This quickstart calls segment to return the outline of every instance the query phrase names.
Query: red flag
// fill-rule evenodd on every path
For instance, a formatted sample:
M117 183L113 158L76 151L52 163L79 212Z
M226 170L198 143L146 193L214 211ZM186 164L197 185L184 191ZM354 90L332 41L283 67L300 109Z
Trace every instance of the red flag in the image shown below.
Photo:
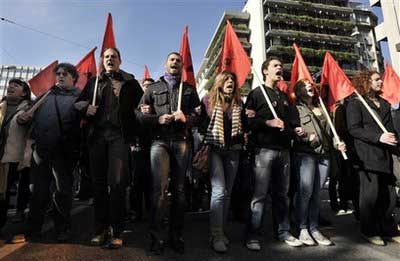
M50 88L54 86L56 79L55 75L53 71L56 67L58 65L58 61L56 60L42 70L31 79L28 81L31 88L31 90L36 97L37 97L43 94L49 90Z
M276 85L278 89L279 89L283 92L287 94L288 94L289 90L289 88L285 81L284 80L280 80Z
M97 47L94 47L76 66L76 68L79 74L79 78L76 84L76 88L82 89L84 88L87 82L91 77L96 75L97 73L96 63L94 54Z
M188 37L188 26L186 26L183 35L181 42L180 51L183 60L182 63L183 63L182 80L184 82L186 82L194 87L196 87L196 83L194 73L190 48Z
M251 70L251 65L250 60L242 45L235 32L230 22L227 21L222 51L222 55L219 66L219 72L226 70L231 71L236 74L237 78L238 86L241 87L245 82L247 77Z
M320 81L321 86L328 84L329 86L327 105L328 105L331 111L333 111L335 107L336 102L345 98L350 95L354 92L354 88L349 80L343 71L336 62L329 52L326 52L322 69L321 74L321 83Z
M101 55L102 56L104 52L107 48L115 48L116 46L113 29L112 15L109 12L108 14L105 31L103 41L101 52L100 56Z
M383 81L382 92L382 97L388 101L392 104L396 104L400 102L400 78L396 73L390 64L387 64L386 67L385 71L382 77Z
M296 44L294 42L293 47L295 50L295 58L292 66L291 77L291 91L298 80L305 79L309 80L311 83L315 83L314 82L301 54L300 50Z
M151 78L150 73L148 69L147 65L145 65L144 74L143 75L143 79L146 79Z

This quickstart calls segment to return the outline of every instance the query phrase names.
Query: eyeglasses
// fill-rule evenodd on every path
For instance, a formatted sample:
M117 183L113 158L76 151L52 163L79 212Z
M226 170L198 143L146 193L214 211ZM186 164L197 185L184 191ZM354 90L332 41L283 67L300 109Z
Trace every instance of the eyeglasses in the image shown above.
M61 76L65 77L68 76L69 73L67 72L56 72L56 74L55 72L56 76Z

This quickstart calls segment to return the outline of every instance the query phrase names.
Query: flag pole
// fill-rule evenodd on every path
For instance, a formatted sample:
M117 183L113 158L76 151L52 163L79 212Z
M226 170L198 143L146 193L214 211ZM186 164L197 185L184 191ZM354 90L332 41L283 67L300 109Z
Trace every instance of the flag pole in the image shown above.
M182 97L183 83L182 79L181 79L179 87L178 100L177 111L180 111L181 109Z
M339 137L331 119L324 103L321 97L319 95L319 100L321 107L326 119L327 119L328 123L333 134L335 140L338 145L341 141ZM341 153L344 159L347 160L348 158L348 157L346 153L347 152L341 151Z
M36 111L39 107L45 100L48 95L50 94L50 90L48 90L32 107L26 112L31 113L32 113Z
M100 68L102 61L102 57L100 57L99 62L99 64L97 70L96 79L93 93L92 104L90 105L94 106L96 105L96 101L98 85L99 78L100 72Z
M354 90L354 92L365 107L377 124L384 133L388 133L388 131L384 126L380 120L378 119L377 115L373 112L371 108L367 103L364 98L360 94L357 90Z
M259 77L256 71L256 69L255 71L252 65L251 67L253 73L258 81L260 85L260 88L263 94L263 95L267 102L269 108L273 115L274 119L278 119L279 118L276 112L268 95L263 87L263 83Z

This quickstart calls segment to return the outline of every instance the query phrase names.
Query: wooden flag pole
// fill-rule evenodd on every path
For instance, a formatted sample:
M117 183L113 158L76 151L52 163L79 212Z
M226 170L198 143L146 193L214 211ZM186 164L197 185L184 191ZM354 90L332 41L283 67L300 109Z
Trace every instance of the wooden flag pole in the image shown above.
M48 90L32 107L26 112L30 113L34 113L45 100L48 95L50 94L51 90Z
M177 111L181 111L182 96L183 86L183 82L182 79L179 86L178 99Z
M263 95L267 102L269 108L272 113L274 118L277 119L279 118L276 112L268 95L263 87L263 83L259 77L256 71L251 65L251 67L253 73L256 77L260 85L260 88L263 94Z
M341 141L339 137L331 119L324 103L321 97L319 95L319 101L324 114L327 120L334 137L335 140L338 145ZM348 157L346 153L347 152L341 151L341 153L344 159L347 160L348 158Z
M367 103L364 98L364 97L361 96L357 90L354 90L355 93L370 114L373 118L377 124L384 133L388 133L387 129L386 129L382 123L378 118L374 112L373 112L371 108Z
M96 79L93 93L92 104L90 105L94 106L96 105L96 101L98 85L99 77L100 73L100 69L103 59L102 61L102 57L100 57L97 70Z

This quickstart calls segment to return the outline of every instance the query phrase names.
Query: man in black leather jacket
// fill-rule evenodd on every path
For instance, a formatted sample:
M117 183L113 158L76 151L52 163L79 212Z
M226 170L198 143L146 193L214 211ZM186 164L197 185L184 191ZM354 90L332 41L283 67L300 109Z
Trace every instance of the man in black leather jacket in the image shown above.
M163 250L163 244L161 232L161 224L167 201L167 197L165 188L168 182L169 172L171 180L170 189L172 193L172 200L170 212L169 240L170 245L177 253L184 253L184 243L182 234L184 219L185 198L184 187L185 174L190 160L189 157L190 144L188 142L191 127L197 125L199 119L196 109L198 110L200 105L200 101L196 91L193 87L183 82L181 109L178 108L179 92L179 87L181 79L182 65L182 58L179 53L172 52L167 56L166 67L166 73L160 80L150 85L146 91L141 101L142 107L146 107L146 111L143 115L143 122L149 126L151 130L152 141L151 148L151 172L152 174L150 202L150 221L151 249L155 254L161 254Z

